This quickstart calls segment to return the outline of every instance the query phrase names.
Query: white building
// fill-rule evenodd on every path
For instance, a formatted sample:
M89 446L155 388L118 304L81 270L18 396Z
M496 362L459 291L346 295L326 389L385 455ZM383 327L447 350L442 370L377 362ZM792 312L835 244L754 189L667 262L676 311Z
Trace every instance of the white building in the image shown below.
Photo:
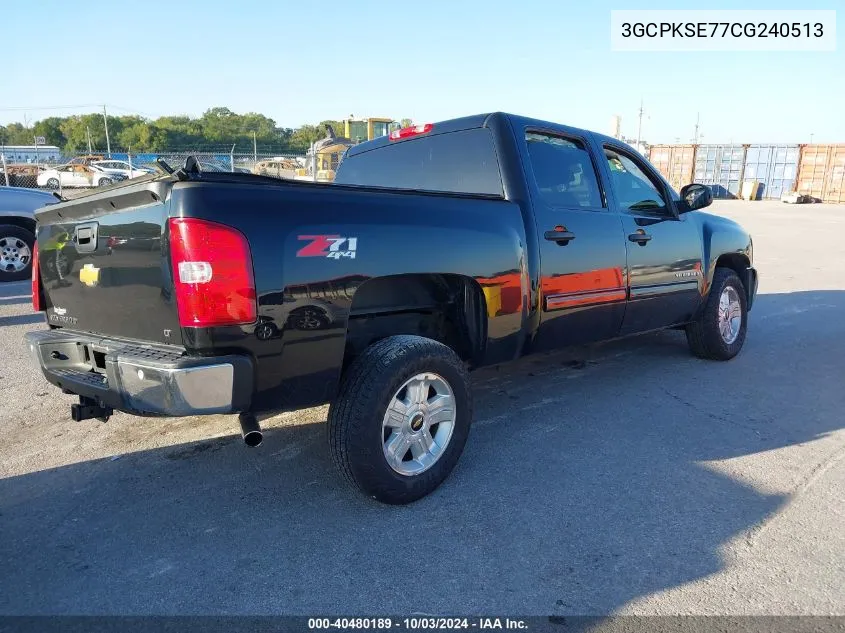
M20 146L12 145L0 145L0 154L4 157L6 162L10 164L15 163L30 163L57 162L61 160L62 151L57 147L50 145L40 145L36 147L35 145Z
M615 114L611 119L610 126L610 130L609 135L615 138L619 139L621 136L621 116Z

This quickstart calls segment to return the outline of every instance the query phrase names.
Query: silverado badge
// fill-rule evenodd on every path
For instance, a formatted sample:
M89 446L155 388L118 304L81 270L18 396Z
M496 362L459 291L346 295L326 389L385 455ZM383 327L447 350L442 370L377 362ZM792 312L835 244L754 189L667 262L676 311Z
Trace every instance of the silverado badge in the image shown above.
M91 264L85 264L79 273L80 281L85 285L91 287L97 286L99 282L99 277L100 269Z

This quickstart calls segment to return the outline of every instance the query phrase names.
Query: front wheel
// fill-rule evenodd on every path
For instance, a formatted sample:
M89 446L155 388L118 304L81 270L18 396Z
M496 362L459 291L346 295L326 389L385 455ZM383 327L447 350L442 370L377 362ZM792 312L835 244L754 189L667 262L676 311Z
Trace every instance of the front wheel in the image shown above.
M417 336L391 336L370 346L354 361L345 374L337 399L331 405L328 418L328 437L333 460L345 478L366 494L384 503L408 504L432 492L448 477L459 459L468 436L472 417L472 398L467 371L454 351L439 342Z
M46 187L49 189L54 190L59 188L60 184L58 179L54 178L51 178L47 180Z
M102 187L107 186L112 184L112 179L108 178L103 178L98 181L98 186Z
M698 357L715 360L729 360L736 356L742 348L745 341L747 328L747 296L744 286L735 272L727 268L717 268L715 272L713 282L704 307L697 319L686 327L687 340L691 350Z

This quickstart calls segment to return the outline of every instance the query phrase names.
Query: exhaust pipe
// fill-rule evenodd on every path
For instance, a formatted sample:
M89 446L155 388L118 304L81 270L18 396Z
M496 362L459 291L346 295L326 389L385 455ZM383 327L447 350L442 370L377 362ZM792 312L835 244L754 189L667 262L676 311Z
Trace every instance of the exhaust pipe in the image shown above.
M243 440L247 447L257 447L262 443L263 435L257 418L252 413L242 413L238 415L241 428Z

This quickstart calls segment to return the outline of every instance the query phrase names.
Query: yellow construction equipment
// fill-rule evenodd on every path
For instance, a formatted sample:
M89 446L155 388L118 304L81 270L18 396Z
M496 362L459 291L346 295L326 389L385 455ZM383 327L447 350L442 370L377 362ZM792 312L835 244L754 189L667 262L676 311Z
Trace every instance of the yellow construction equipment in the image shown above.
M330 182L334 180L336 170L347 148L357 143L388 135L394 119L373 117L364 119L357 119L352 117L343 120L344 136L337 138L333 129L329 127L327 137L315 143L306 155L306 167L297 169L295 179L322 182Z
M389 128L394 121L390 118L381 118L375 117L355 119L351 114L349 119L343 119L344 129L344 136L349 139L355 144L360 142L369 141L379 137L388 135L390 130Z

